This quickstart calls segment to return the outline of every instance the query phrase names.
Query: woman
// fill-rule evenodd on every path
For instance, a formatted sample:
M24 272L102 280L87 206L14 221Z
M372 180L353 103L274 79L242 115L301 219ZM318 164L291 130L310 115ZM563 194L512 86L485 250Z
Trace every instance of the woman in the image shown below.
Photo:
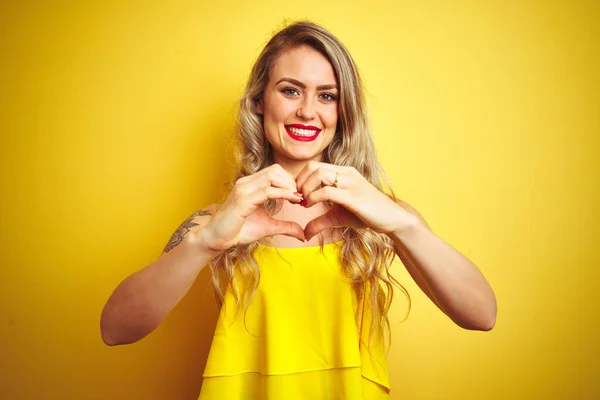
M222 308L206 368L200 399L246 399L265 398L288 399L386 399L390 390L385 359L384 335L394 280L388 270L396 254L425 294L461 328L489 331L495 324L496 303L493 291L475 265L433 233L415 209L382 189L382 176L367 122L361 82L354 62L342 43L324 28L304 21L288 26L273 37L259 57L253 69L240 108L238 130L241 149L238 174L225 201L195 213L178 228L158 260L124 280L108 300L101 319L103 340L110 345L132 343L144 337L159 325L190 288L202 267L210 263L217 298Z

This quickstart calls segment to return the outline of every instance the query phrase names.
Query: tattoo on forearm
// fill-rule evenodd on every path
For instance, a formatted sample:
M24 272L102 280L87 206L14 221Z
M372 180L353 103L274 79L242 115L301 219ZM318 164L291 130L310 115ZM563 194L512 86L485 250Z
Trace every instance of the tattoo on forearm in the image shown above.
M198 216L208 216L212 215L209 211L205 210L200 210L192 215L183 222L174 233L171 237L169 241L164 250L164 252L168 253L178 245L189 232L192 227L198 226L199 225L192 220Z

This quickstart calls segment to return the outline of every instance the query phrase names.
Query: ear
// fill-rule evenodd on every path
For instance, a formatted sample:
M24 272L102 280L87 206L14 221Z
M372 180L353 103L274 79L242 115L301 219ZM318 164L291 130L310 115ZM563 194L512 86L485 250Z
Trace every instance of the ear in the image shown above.
M264 114L263 101L261 97L256 103L256 111L259 115L263 115Z

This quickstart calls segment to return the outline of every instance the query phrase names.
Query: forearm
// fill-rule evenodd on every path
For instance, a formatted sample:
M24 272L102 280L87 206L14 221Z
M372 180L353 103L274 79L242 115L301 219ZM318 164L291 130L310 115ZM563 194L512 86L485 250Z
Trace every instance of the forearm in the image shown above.
M447 315L458 325L466 329L483 330L489 330L494 326L496 315L496 299L492 289L485 278L474 264L458 251L436 235L420 220L407 212L402 217L398 229L389 235L396 245L398 252L409 272L443 312Z
M101 318L101 328L103 341L109 345L126 344L136 342L150 333L159 325L186 294L192 285L199 273L218 253L210 250L203 245L201 235L187 235L181 243L170 252L163 255L156 261L125 279L115 290L104 307Z

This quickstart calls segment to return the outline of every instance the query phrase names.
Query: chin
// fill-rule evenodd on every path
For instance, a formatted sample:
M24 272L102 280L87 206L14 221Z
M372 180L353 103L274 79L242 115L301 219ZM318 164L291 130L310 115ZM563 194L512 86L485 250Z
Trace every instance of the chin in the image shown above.
M292 154L287 157L289 158L296 161L308 161L312 160L319 159L321 158L316 155L312 154L305 154L307 155L299 154Z
M293 149L297 151L289 151L287 154L288 157L299 161L308 161L313 160L320 161L324 153L325 149L318 149L314 148L312 149L300 149L302 150Z

